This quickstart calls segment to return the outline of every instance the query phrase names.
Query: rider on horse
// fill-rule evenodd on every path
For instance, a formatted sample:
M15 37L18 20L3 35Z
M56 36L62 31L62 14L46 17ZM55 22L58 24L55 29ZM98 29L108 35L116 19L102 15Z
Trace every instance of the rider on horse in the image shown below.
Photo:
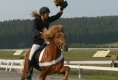
M60 18L63 13L63 9L67 7L67 2L63 4L66 4L61 6L60 5L60 10L56 15L49 17L49 15L50 11L48 7L43 7L39 10L39 14L35 11L36 12L32 12L32 16L35 17L34 22L33 29L34 35L32 48L31 48L28 62L28 71L25 77L25 79L30 80L31 78L32 72L31 71L33 68L33 64L32 66L33 60L32 59L35 52L41 48L43 46L41 45L48 44L45 40L44 42L44 39L41 38L41 35L43 28L47 28L48 29L50 23L55 21L56 20Z

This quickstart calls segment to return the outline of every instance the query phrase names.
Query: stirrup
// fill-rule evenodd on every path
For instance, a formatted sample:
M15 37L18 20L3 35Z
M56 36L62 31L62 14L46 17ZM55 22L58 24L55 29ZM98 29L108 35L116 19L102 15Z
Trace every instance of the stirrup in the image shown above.
M30 73L27 73L25 77L25 80L31 80L32 76Z

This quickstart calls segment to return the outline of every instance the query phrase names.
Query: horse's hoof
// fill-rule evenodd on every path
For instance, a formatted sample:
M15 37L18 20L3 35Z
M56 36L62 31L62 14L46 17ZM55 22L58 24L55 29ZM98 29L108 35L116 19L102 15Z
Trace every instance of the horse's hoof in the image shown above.
M31 80L31 76L25 76L25 80Z
M64 78L63 78L62 80L69 80Z
M25 80L30 80L32 79L25 78Z

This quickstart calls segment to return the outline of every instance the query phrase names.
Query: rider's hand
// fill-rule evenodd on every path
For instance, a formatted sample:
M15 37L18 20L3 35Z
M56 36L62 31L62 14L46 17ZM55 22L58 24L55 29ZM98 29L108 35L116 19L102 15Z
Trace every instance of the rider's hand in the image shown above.
M42 33L43 32L40 32L40 36Z
M39 38L41 36L42 32L39 32Z
M65 9L68 5L67 1L64 1L60 7L60 11L61 10Z
M38 37L40 38L42 36L42 32L40 32Z

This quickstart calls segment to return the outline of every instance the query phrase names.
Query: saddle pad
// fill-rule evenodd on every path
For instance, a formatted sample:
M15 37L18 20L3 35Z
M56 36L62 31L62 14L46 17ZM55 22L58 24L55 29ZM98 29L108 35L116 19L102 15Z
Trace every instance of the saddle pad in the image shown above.
M39 58L39 63L41 61L45 48L41 51Z

